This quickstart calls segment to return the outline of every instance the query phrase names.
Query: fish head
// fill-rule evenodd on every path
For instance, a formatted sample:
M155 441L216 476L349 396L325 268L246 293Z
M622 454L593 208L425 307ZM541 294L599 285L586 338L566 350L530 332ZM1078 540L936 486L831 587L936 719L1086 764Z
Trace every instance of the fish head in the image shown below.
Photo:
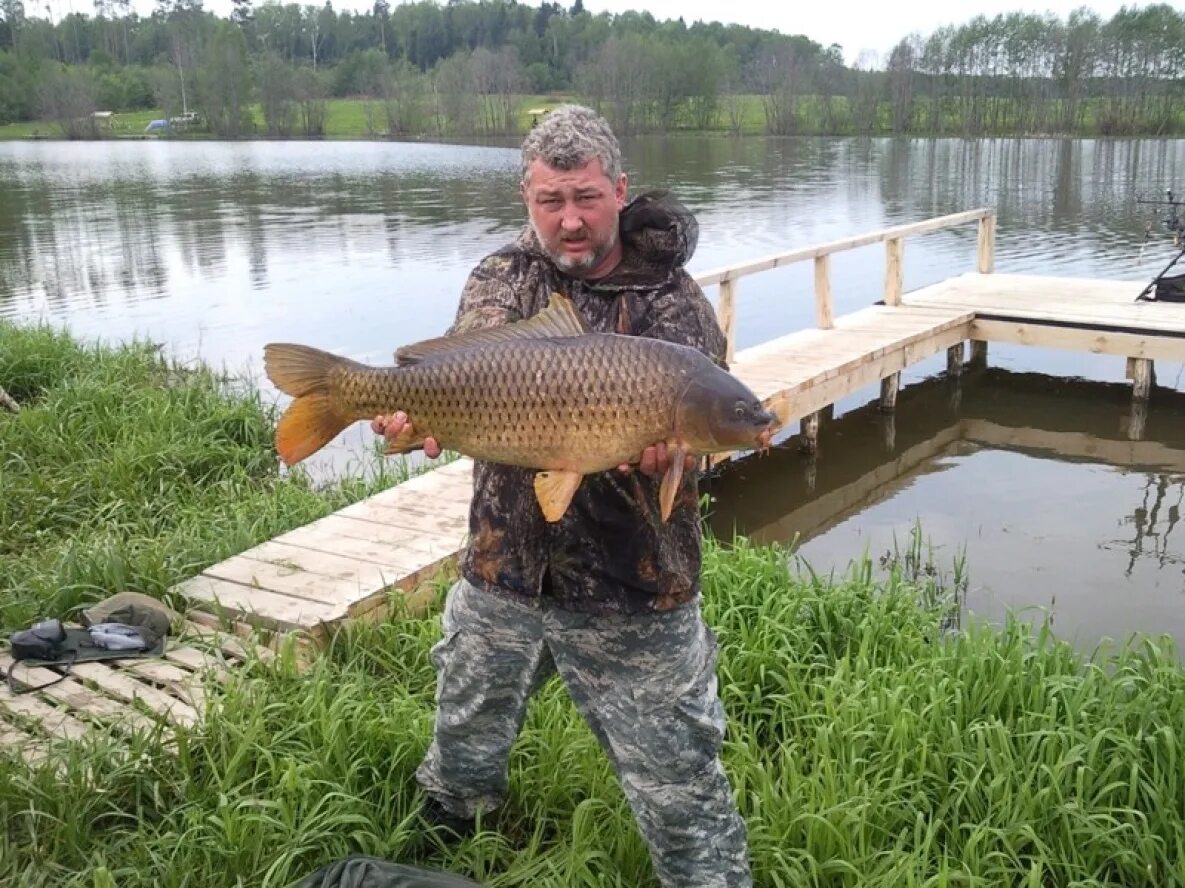
M677 431L694 452L707 453L741 449L767 448L778 422L777 418L745 384L731 374L713 365L710 369L696 374L686 387L678 405L676 419Z

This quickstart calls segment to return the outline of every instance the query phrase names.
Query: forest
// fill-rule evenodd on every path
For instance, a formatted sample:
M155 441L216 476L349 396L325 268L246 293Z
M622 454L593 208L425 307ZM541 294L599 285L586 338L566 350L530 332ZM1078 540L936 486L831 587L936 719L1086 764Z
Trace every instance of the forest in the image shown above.
M622 134L689 131L783 135L1171 135L1185 133L1185 11L1163 4L1124 8L1107 20L1083 8L1065 17L1015 12L901 36L885 54L865 53L845 64L843 46L823 46L804 35L712 22L659 21L646 12L592 14L577 0L569 8L550 1L534 6L509 0L425 0L393 6L381 0L362 13L309 4L237 0L225 19L203 9L201 0L159 0L151 15L139 16L127 0L94 0L93 13L76 11L55 21L17 0L0 0L0 124L35 120L54 125L68 138L104 137L103 111L192 118L187 134L218 138L326 136L329 116L350 114L355 136L471 137L517 134L530 124L532 107L572 98L598 107Z

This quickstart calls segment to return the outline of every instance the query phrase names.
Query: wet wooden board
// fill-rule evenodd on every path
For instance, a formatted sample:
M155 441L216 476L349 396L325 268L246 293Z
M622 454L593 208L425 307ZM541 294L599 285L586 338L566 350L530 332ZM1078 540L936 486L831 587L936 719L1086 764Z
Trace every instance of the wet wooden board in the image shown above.
M33 766L47 761L59 744L101 741L120 749L135 736L153 736L169 744L176 730L199 726L207 700L208 686L225 682L232 670L254 660L270 661L276 654L211 628L187 621L178 635L168 637L163 656L77 663L69 668L14 663L8 654L0 655L0 755L13 756ZM19 693L14 694L8 684L10 670Z

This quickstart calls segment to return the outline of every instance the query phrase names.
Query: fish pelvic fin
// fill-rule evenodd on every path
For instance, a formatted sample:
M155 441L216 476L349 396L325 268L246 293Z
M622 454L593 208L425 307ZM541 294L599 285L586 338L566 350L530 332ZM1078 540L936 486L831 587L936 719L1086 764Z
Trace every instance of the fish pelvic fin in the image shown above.
M674 502L683 478L685 461L689 451L686 446L677 446L668 450L669 464L660 486L660 510L662 522L667 522L673 509Z
M330 374L336 368L354 362L308 346L289 344L270 344L265 347L265 372L277 388L295 399L282 416L277 426L275 437L276 450L285 464L291 466L322 448L350 424L351 418L339 410L328 391Z
M536 473L534 481L535 493L546 520L553 523L560 520L566 512L571 501L584 476L575 471L551 470Z
M384 451L384 455L392 455L405 454L422 448L427 435L415 428L414 424L408 423L394 439L390 440Z
M395 353L395 359L400 366L417 363L437 354L490 344L530 339L574 337L589 333L590 329L569 298L561 293L553 293L546 308L526 319L425 340L400 347Z

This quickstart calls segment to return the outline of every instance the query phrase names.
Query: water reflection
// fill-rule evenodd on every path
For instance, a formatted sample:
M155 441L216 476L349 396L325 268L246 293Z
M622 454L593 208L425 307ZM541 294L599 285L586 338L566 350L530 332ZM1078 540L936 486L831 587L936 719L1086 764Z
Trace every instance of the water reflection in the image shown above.
M1129 387L990 368L956 381L937 377L902 390L895 415L885 415L873 402L823 424L817 456L799 453L793 442L766 457L744 460L704 486L713 498L712 531L725 540L736 531L758 542L778 541L796 546L817 571L843 573L861 551L875 560L898 547L916 521L935 548L937 565L952 574L956 559L965 554L972 574L965 607L985 619L1002 620L1005 609L1035 605L1056 610L1056 631L1089 647L1102 637L1122 638L1134 631L1168 632L1185 640L1185 542L1178 527L1185 490L1185 394L1157 389L1140 440L1132 440Z

